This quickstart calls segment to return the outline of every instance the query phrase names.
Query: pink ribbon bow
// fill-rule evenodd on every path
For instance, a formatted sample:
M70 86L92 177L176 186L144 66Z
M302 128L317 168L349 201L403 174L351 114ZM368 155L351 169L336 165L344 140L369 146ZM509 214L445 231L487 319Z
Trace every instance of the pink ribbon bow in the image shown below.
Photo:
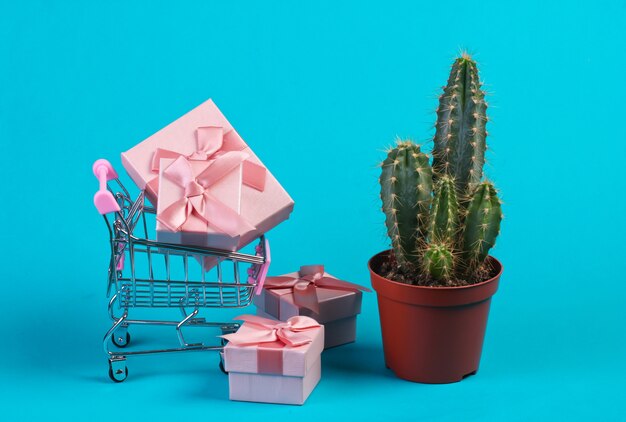
M179 231L190 215L194 214L209 225L233 237L256 229L234 210L227 206L214 196L209 193L208 188L238 166L241 162L244 153L238 152L232 152L213 162L201 173L197 177L193 176L192 167L186 158L179 156L167 169L163 170L163 175L185 190L183 196L158 214L157 219L169 229L173 231Z
M177 158L181 156L194 161L222 160L227 156L233 153L238 153L239 163L243 165L242 175L244 184L260 191L264 190L267 171L264 166L254 163L247 158L251 155L242 151L247 147L238 136L229 136L234 130L224 133L224 128L219 126L207 126L196 128L196 140L197 150L191 154L186 156L177 152L165 149L157 148L153 156L151 166L152 172L158 172L160 168L160 162L161 158Z
M235 318L237 320L242 320L245 322L236 333L220 336L234 345L241 346L261 345L265 343L269 343L280 342L284 345L294 347L312 343L312 337L302 333L321 326L314 319L304 316L295 316L290 318L285 322L277 321L252 315L242 315Z
M319 301L316 291L317 287L340 290L351 291L363 291L370 292L371 290L363 286L337 279L332 277L324 276L325 271L323 265L301 266L297 277L287 276L268 277L265 281L264 288L269 290L274 289L292 288L295 305L309 309L319 315Z

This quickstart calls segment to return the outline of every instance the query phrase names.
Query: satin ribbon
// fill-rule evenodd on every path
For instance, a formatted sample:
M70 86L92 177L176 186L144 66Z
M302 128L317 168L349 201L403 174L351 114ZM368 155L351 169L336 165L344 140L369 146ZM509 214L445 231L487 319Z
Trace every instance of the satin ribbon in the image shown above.
M177 158L181 156L193 161L204 161L221 159L226 156L232 153L240 153L242 157L240 164L243 164L242 179L243 184L260 191L264 190L267 170L264 166L254 163L247 158L251 155L243 150L248 146L237 136L229 136L234 130L224 133L224 128L219 126L207 126L196 128L196 151L188 155L165 149L157 148L153 156L151 166L152 172L159 172L161 158Z
M209 192L208 188L238 166L244 158L244 153L233 151L223 156L209 165L205 170L196 177L194 177L191 165L185 157L180 156L162 172L165 177L185 190L183 196L159 213L157 219L169 229L173 231L179 231L188 218L193 214L214 228L233 237L252 230L256 228L235 211L223 203Z
M324 276L325 271L323 265L312 265L308 266L301 266L298 276L294 277L290 276L267 277L265 282L264 288L269 290L291 288L293 292L295 306L307 308L319 315L319 301L316 291L317 287L355 292L360 290L370 292L371 290L363 286L337 279L332 277Z
M310 344L313 340L311 336L303 333L321 327L314 319L304 316L295 316L284 322L272 320L252 315L241 315L234 319L245 321L236 333L220 336L236 346L262 346L257 349L257 370L259 374L275 374L282 375L284 358L283 353L285 346L294 347Z
M302 333L322 326L312 318L304 316L295 316L290 318L285 322L273 320L253 315L242 315L234 318L236 320L243 320L244 323L237 332L221 336L234 345L241 346L262 345L265 343L279 342L286 346L296 347L311 343L313 338Z

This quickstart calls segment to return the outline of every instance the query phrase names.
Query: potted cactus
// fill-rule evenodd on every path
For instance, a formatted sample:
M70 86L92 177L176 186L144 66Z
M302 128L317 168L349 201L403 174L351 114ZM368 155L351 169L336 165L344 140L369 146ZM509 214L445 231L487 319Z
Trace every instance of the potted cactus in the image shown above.
M454 61L450 75L439 101L432 159L410 140L400 141L387 151L380 177L382 208L392 248L376 255L368 262L373 287L377 292L386 364L398 377L417 382L434 383L455 382L475 373L478 369L491 298L497 289L502 267L498 260L488 255L499 233L502 216L500 199L493 184L483 179L486 145L487 104L475 61L465 53Z

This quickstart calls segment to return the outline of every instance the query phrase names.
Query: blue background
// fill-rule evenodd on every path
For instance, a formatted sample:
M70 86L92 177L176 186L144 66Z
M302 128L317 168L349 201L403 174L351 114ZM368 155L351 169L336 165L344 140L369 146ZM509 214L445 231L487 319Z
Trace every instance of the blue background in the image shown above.
M159 2L2 2L0 9L0 129L1 247L0 400L5 418L179 418L205 420L281 417L315 421L329 418L449 420L587 420L601 414L603 420L626 420L626 327L624 264L625 212L623 161L626 151L624 131L626 1L590 2L381 2ZM489 175L501 189L506 205L502 235L494 253L506 266L500 289L494 300L479 374L455 385L420 385L399 380L384 368L375 294L366 295L355 344L325 352L323 379L303 408L228 402L226 378L217 369L217 355L201 353L129 360L130 378L119 386L109 381L100 339L108 327L104 289L108 251L106 230L91 201L97 185L90 171L93 160L105 156L121 171L119 154L211 96L297 202L293 217L270 234L274 255L273 274L292 271L301 264L321 262L340 277L368 285L367 259L387 246L378 196L376 164L396 135L427 143L432 135L437 95L454 57L463 47L476 54L490 97ZM134 336L139 345L163 338L149 331ZM212 311L206 315L223 320L225 312Z

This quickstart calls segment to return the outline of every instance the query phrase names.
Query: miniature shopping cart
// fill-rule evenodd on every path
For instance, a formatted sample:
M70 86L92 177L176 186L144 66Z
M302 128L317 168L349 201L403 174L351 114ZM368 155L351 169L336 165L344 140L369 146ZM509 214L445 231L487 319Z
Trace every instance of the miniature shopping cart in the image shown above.
M219 338L213 346L202 343L187 343L182 328L193 327L208 327L220 330L222 335L235 332L240 324L229 322L210 322L197 316L201 308L241 308L249 305L255 293L262 287L270 262L269 243L261 236L254 255L193 246L186 246L149 240L148 219L154 218L155 210L145 199L143 190L134 201L107 160L96 160L92 168L101 185L93 200L99 212L103 216L109 230L111 255L108 272L107 296L109 300L108 309L113 324L104 337L104 349L109 359L109 377L116 382L123 382L128 374L126 359L130 356L189 351L217 351L220 355L220 367L223 371L223 349L226 341ZM130 342L129 325L173 326L179 342L179 347L145 350L123 350ZM183 316L175 320L149 319L131 319L128 312L132 308L179 308ZM212 268L208 273L205 266L208 258Z

